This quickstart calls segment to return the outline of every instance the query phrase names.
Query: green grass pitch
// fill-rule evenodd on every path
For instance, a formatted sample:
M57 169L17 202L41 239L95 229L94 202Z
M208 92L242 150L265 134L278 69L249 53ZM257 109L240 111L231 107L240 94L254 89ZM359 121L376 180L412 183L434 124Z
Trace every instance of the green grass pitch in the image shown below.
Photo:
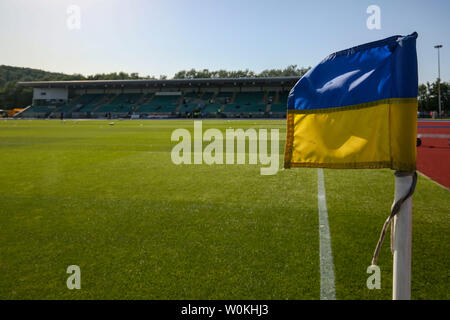
M13 120L0 123L0 299L320 299L319 243L316 169L281 170L274 176L260 176L260 165L173 165L170 154L173 145L169 137L175 128L193 129L192 121L159 120L153 121L117 121L113 127L106 121ZM383 223L389 212L394 192L394 178L391 170L325 170L325 183L338 299L391 299L392 261L388 238L384 243L379 262L381 270L381 290L368 290L366 286L367 270ZM412 299L449 299L450 241L450 192L419 175L413 206ZM285 122L276 120L206 120L202 128L280 128L280 167L283 157ZM68 290L66 268L73 264L81 267L81 290Z

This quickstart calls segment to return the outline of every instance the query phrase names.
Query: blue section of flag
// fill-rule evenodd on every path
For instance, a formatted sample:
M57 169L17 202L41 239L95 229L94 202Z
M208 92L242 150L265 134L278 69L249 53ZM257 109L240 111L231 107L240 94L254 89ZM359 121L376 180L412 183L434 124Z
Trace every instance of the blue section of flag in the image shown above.
M391 98L416 98L418 93L418 80L416 46L417 32L407 36L395 36L369 43L331 54L302 77L292 89L288 99L288 109L317 109L343 107Z

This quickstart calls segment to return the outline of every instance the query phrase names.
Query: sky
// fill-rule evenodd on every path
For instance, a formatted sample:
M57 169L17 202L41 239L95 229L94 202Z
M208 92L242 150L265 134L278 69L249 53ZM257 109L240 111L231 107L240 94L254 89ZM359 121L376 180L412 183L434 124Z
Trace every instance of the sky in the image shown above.
M450 0L338 0L170 0L0 0L0 64L41 69L54 72L90 74L116 72L138 72L141 76L165 74L170 78L179 70L198 69L223 69L232 70L247 69L259 72L265 69L282 68L292 64L302 67L314 66L331 53L364 43L385 38L394 35L406 35L416 31L419 35L417 42L419 73L419 83L435 81L437 74L437 50L433 46L441 43L441 80L450 82ZM366 21L373 15L366 10L371 4L380 8L379 29L368 29Z

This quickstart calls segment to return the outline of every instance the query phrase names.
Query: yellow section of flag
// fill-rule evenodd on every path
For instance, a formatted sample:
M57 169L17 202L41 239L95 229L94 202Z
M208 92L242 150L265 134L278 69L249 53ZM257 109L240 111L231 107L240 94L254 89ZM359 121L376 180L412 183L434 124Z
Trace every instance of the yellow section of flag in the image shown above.
M417 105L417 98L392 98L353 106L336 108L305 110L288 110L287 120L288 124L285 157L285 168L294 167L352 168L390 168L403 171L414 171L416 167Z

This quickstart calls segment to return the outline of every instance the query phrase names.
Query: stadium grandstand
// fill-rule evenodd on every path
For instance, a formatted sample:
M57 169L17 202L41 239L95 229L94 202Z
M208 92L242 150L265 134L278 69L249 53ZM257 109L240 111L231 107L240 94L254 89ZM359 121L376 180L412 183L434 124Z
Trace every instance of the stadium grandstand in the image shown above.
M27 118L129 118L133 119L162 118L282 118L286 117L286 111L287 99L289 91L299 79L299 77L279 77L263 78L228 78L194 79L150 80L104 80L82 81L45 81L19 82L20 86L33 88L33 99L31 105L14 117Z

